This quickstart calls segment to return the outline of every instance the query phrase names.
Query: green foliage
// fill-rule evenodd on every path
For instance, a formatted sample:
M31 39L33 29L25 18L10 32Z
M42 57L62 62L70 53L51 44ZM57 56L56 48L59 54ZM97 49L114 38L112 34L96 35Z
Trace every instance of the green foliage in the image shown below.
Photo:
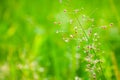
M0 0L0 80L93 80L95 75L96 80L120 80L120 65L119 61L120 61L119 55L120 51L120 23L119 21L120 17L119 0L61 0L6 0ZM93 73L86 71L87 67L92 68L94 66L93 62L97 62ZM91 50L86 49L91 47L93 43L98 47L95 51L93 48ZM92 54L86 54L87 50ZM92 62L88 61L89 57ZM98 48L101 51L97 51ZM91 55L94 56L91 59ZM91 36L88 35L90 32ZM97 70L100 69L100 71ZM91 32L92 29L92 34Z

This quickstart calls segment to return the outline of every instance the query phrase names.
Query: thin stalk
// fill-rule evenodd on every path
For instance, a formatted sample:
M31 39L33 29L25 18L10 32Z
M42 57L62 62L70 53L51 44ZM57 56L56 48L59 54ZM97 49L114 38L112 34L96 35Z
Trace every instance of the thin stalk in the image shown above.
M77 16L74 14L74 16L75 16L78 23L82 30L85 35L86 39L87 37L87 39L89 43L89 38L86 33L84 29ZM105 76L104 76L102 67L100 62L99 61L99 65L101 69L102 73L103 76L105 80L106 80ZM95 57L99 59L99 58L96 54L95 50L93 48L93 51L95 55Z

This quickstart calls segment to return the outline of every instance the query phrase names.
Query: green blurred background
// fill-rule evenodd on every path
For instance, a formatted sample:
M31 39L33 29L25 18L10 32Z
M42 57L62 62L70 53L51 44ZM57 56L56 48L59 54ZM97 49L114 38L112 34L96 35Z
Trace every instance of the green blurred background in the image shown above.
M0 0L0 80L74 80L74 76L77 75L82 74L80 71L75 71L71 70L70 65L71 61L70 60L71 55L67 55L67 45L62 41L61 36L55 33L57 28L54 24L57 15L58 15L65 9L70 6L66 6L67 2L67 0ZM107 80L119 80L120 78L120 1L118 0L70 0L70 4L73 8L78 9L82 7L85 9L85 13L89 15L92 14L91 17L95 18L96 24L99 25L103 24L104 25L108 25L109 23L113 23L113 26L109 29L106 30L102 35L105 45L104 49L107 51L106 57L105 57L107 61L106 64L107 67L105 67ZM84 74L83 72L83 77L88 77ZM90 79L86 79L84 80L88 80Z

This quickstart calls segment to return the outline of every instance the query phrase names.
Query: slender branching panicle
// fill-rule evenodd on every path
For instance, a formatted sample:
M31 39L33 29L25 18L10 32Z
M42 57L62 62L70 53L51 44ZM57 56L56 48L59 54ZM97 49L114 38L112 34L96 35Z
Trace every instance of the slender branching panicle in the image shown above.
M83 8L77 9L67 8L69 9L65 9L57 16L56 20L59 20L54 22L54 24L61 26L56 30L56 33L58 33L62 35L62 37L63 41L67 43L70 49L74 49L76 51L74 52L67 51L65 52L70 52L71 55L76 57L74 58L73 56L71 62L73 68L70 69L75 71L73 72L76 72L73 76L75 77L75 80L85 79L82 75L82 74L78 74L76 70L83 71L83 74L85 73L88 79L89 78L91 80L100 80L98 79L106 80L104 73L104 69L102 65L103 61L104 62L102 54L103 50L100 48L104 45L101 45L101 41L100 32L101 31L107 28L107 26L105 25L101 26L95 25L95 19L90 17L89 15L85 14L84 13L85 9ZM112 26L114 24L112 23L108 26ZM75 65L74 62L74 61L75 61ZM72 60L74 59L76 60Z

